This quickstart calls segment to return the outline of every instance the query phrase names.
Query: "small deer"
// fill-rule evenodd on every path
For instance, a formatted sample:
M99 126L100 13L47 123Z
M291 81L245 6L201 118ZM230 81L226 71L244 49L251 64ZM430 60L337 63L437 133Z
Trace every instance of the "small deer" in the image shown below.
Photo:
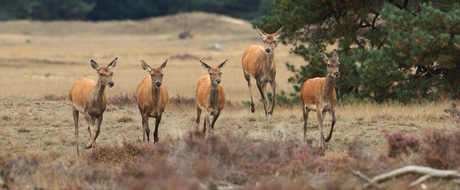
M162 84L163 75L163 71L166 66L168 59L158 68L152 69L148 64L141 60L142 67L145 71L149 72L150 76L146 76L139 84L137 88L137 94L138 106L142 117L143 135L143 141L149 142L149 135L150 131L148 121L150 116L151 117L155 118L155 129L153 134L154 140L154 144L159 141L158 132L158 127L162 117L162 113L163 113L168 103L169 99L169 94L164 84Z
M242 66L245 78L248 83L248 86L251 99L251 111L253 114L255 110L252 96L250 76L254 77L256 81L257 86L261 95L264 108L265 112L265 116L272 115L274 108L275 101L276 97L276 81L275 83L276 68L274 58L274 49L276 45L278 36L279 37L284 26L279 29L276 33L272 34L268 34L263 31L256 26L256 29L260 34L263 38L264 47L257 45L252 45L247 48L244 53L242 59ZM270 83L272 90L272 103L269 108L269 99L267 98L266 87L267 83Z
M334 49L332 58L328 58L326 54L320 49L320 54L322 59L327 65L327 72L326 77L308 79L303 85L301 91L301 99L304 122L304 142L306 138L308 115L309 111L315 111L317 114L317 118L319 125L320 130L320 134L321 146L325 146L325 142L327 142L331 139L334 126L336 121L335 110L336 100L337 100L335 88L335 81L340 75L339 68L340 64L338 61L338 52ZM329 134L324 143L323 126L323 121L327 111L332 116L332 122L331 129Z
M103 114L106 108L106 102L105 88L106 86L113 87L114 83L112 80L113 72L110 70L116 66L117 58L116 58L106 67L99 67L97 63L93 60L91 60L91 64L93 68L97 71L98 77L97 82L91 79L87 78L80 78L75 81L70 90L69 95L70 99L72 103L72 110L75 127L75 135L77 152L77 156L79 156L78 135L78 127L79 113L83 114L88 124L88 130L90 134L91 140L86 146L86 149L92 148L96 148L96 139L100 133L100 129L103 118ZM94 125L97 118L97 126Z
M204 111L205 119L204 118L203 133L207 132L206 131L206 127L209 127L210 132L212 132L214 125L220 114L225 105L225 94L224 89L221 84L221 77L222 73L221 71L225 66L227 59L217 67L211 67L205 63L200 60L201 64L204 69L208 71L209 75L205 75L198 80L196 91L196 101L197 117L195 126L197 129L199 125L201 112ZM212 123L210 121L210 116L213 116Z

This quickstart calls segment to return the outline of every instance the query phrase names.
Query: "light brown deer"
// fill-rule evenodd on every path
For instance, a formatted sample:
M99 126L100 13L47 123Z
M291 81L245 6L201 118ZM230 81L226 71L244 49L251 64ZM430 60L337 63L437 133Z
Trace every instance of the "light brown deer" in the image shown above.
M317 114L317 119L319 124L320 134L321 146L325 146L325 142L327 142L331 139L334 126L336 121L335 110L336 100L337 100L335 88L335 81L340 75L339 68L340 64L338 61L338 52L334 49L332 58L328 58L326 54L320 49L320 55L323 60L327 65L327 72L326 77L308 79L303 85L301 91L301 99L304 122L304 142L306 138L308 115L309 111L315 111ZM331 129L329 134L324 143L323 126L323 121L327 111L332 116L332 122Z
M274 58L274 49L276 45L278 36L279 37L284 26L279 29L276 33L272 34L268 34L263 31L256 26L256 29L260 34L263 38L264 47L257 45L252 45L247 48L244 53L242 59L242 65L244 76L248 83L248 86L251 99L251 111L253 114L255 110L251 89L251 85L250 76L254 77L261 96L264 107L265 112L265 116L272 115L274 108L275 101L276 97L276 80L275 82L276 68ZM269 100L267 97L266 88L267 83L270 83L272 90L272 103L270 107L267 107L270 105Z
M79 113L83 114L88 124L88 130L90 134L91 140L86 146L86 149L92 148L96 148L96 139L99 134L104 112L106 108L106 102L105 88L106 86L113 87L114 85L112 78L113 72L110 70L115 67L117 61L117 57L106 67L99 67L97 63L93 60L91 60L91 64L93 68L97 71L98 77L97 82L91 79L87 78L80 78L75 81L70 90L69 95L71 101L73 106L72 107L73 117L75 125L75 136L76 142L77 154L79 157L78 134L78 127ZM96 119L97 121L96 126L95 125Z
M200 60L201 64L204 69L208 71L209 75L206 75L200 78L197 84L196 93L196 101L197 117L195 127L198 128L200 120L201 112L204 111L204 116L205 116L203 128L203 133L205 133L208 125L210 132L212 132L216 121L220 115L221 111L225 105L225 94L224 89L221 84L221 77L222 73L221 71L225 66L227 59L217 67L211 67L205 63ZM210 121L210 116L213 116L212 123Z
M150 131L148 121L150 116L151 117L155 118L155 129L153 134L154 140L154 144L159 141L158 132L158 127L160 123L163 113L168 103L169 99L169 95L166 86L162 83L163 75L163 71L166 66L168 59L158 68L152 69L148 64L143 61L141 61L142 68L148 72L149 72L150 76L146 76L139 84L137 88L137 94L138 106L142 117L143 135L143 141L149 141L149 135Z

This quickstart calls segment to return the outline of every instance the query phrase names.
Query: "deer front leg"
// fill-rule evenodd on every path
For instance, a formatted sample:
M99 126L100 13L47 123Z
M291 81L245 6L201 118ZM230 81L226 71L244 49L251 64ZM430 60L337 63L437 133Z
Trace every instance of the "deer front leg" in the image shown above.
M272 88L272 103L268 112L269 115L272 115L273 114L276 98L276 83L274 79L270 82L270 84Z
M330 132L328 136L325 141L327 142L331 139L333 131L334 125L336 121L335 110L335 108L332 108L329 112L330 116L331 114L332 119L332 123Z
M203 128L203 133L207 132L206 131L206 129L207 125L206 127L208 116L208 114L206 110L204 112L204 119L203 123L204 121Z
M213 120L211 124L211 128L213 131L214 125L216 121L220 115L220 112L218 111L217 110L213 117Z
M150 130L148 124L148 122L149 118L147 114L142 114L142 118L143 134L143 142L145 142L147 138L147 142L149 142L149 136Z
M268 100L266 93L266 83L262 82L257 82L257 86L261 95L262 100L264 107L265 114L266 118L268 115L268 111L267 113L268 108L267 106L269 105Z
M79 154L78 137L79 139L78 135L79 137L78 126L79 114L78 110L75 109L75 107L72 107L73 119L74 119L75 129L75 139L77 151L77 156L81 155Z
M307 109L305 104L303 102L302 105L303 116L304 122L304 127L303 125L304 133L303 138L304 142L306 142L306 138L307 128L309 110Z
M88 129L90 134L91 142L87 143L85 147L87 149L92 148L92 142L95 136L95 129L94 125L96 118L90 115L88 114L90 113L85 113L85 118L89 126Z
M317 111L316 109L318 124L319 124L320 134L320 141L321 147L325 146L325 144L323 132L323 119L322 121L323 117L322 110L318 109L318 104L317 107Z
M253 100L251 87L250 76L249 74L244 73L245 79L247 80L248 84L249 92L251 100L251 112L254 113L255 111L254 104Z
M154 136L154 144L159 141L158 133L158 129L162 116L162 114L158 114L160 115L156 118L155 123L155 128L153 136Z
M93 134L94 138L92 140L92 148L96 148L97 147L96 140L100 133L100 129L103 118L103 115L100 116L96 118L95 116L97 123L96 124L94 135Z

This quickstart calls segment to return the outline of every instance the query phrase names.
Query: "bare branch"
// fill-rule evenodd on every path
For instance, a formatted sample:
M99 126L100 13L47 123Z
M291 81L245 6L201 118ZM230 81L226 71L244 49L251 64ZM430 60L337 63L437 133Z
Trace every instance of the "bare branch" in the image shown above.
M375 182L370 179L370 178L363 174L359 171L352 171L353 174L363 179L373 186L374 188L379 189L380 189L378 185L379 184Z
M402 168L396 169L387 173L379 175L373 178L372 177L372 181L377 182L377 183L388 179L394 177L404 174L409 173L415 173L422 174L439 177L460 177L460 173L454 170L440 170L427 167L410 165Z
M432 176L428 174L426 175L425 175L421 177L415 181L410 184L411 188L412 187L422 182L431 177L432 177Z

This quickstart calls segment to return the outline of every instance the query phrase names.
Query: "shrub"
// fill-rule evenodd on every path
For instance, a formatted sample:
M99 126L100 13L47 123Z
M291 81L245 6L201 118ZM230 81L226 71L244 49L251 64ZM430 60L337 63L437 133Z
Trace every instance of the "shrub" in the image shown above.
M111 105L122 107L123 106L133 106L137 105L137 97L135 93L119 93L121 94L116 94L110 97L108 97L108 104Z
M404 135L402 131L398 131L400 132L392 133L394 134L385 133L385 138L387 139L389 147L388 154L389 157L393 157L395 158L401 155L403 153L408 155L409 151L413 151L417 152L419 149L419 138L412 136L408 135Z
M47 94L43 96L44 100L49 101L65 101L69 99L68 95L59 95L51 94Z
M442 169L448 169L459 168L460 164L460 130L449 134L443 133L439 130L428 130L423 133L422 139L424 143L421 153L419 161L420 165L428 165L426 166Z

